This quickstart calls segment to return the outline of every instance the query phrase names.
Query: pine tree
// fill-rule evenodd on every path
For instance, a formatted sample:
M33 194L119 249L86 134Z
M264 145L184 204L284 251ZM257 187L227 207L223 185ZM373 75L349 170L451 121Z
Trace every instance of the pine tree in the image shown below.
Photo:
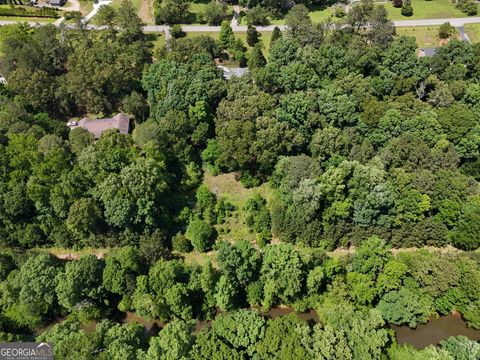
M260 38L259 40L260 35L259 33L254 26L250 25L249 24L247 31L247 44L252 47L259 42Z
M274 30L273 30L270 42L270 48L272 47L275 41L282 37L282 35L281 30L277 27L279 26L275 26Z
M234 44L235 43L235 39L234 34L229 22L227 21L223 21L221 25L221 31L220 29L219 39L220 45L223 49L227 49L231 48Z
M262 46L260 43L256 43L254 47L251 54L248 62L248 66L250 69L264 67L266 64L266 60L263 54L262 50Z

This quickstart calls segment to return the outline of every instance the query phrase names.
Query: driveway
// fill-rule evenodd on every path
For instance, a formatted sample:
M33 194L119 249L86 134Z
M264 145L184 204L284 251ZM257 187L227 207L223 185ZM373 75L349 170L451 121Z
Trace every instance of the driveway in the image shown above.
M96 15L100 8L102 6L110 4L113 1L111 0L100 0L98 3L93 5L93 9L89 14L85 16L82 20L83 23L86 23L92 18Z

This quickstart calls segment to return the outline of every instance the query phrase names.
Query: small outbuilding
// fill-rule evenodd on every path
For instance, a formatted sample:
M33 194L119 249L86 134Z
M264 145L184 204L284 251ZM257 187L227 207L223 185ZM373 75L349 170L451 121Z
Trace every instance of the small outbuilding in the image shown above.
M49 3L51 6L60 7L64 5L65 5L66 1L67 0L49 0Z
M419 56L422 57L431 57L435 55L437 51L438 48L421 48L419 52Z
M78 123L74 121L69 122L67 125L72 129L79 127L84 129L88 131L94 135L95 139L99 139L103 132L109 129L117 129L122 134L128 134L129 130L129 125L130 119L128 115L124 113L119 113L112 118L96 119L82 118Z

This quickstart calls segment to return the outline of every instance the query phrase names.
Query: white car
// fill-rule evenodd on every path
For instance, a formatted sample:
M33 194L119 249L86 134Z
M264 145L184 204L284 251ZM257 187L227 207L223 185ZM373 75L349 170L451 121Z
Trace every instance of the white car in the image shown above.
M67 124L67 126L78 126L78 122L76 121L69 121Z

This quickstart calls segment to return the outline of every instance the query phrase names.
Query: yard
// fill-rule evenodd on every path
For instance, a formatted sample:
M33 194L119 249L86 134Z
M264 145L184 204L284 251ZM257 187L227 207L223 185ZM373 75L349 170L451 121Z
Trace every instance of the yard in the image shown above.
M465 31L469 37L470 41L473 43L480 42L480 24L467 24L464 26L465 30Z
M413 11L413 15L409 17L403 16L401 13L401 8L395 8L390 1L384 4L388 12L390 20L405 20L428 19L434 19L453 18L466 17L467 15L458 9L448 0L434 0L430 1L422 0L411 0Z
M409 36L413 36L416 38L416 42L419 48L438 47L447 41L439 38L438 35L439 26L419 26L417 27L397 27L396 30L398 36L404 35ZM458 33L456 33L455 37L458 37Z

